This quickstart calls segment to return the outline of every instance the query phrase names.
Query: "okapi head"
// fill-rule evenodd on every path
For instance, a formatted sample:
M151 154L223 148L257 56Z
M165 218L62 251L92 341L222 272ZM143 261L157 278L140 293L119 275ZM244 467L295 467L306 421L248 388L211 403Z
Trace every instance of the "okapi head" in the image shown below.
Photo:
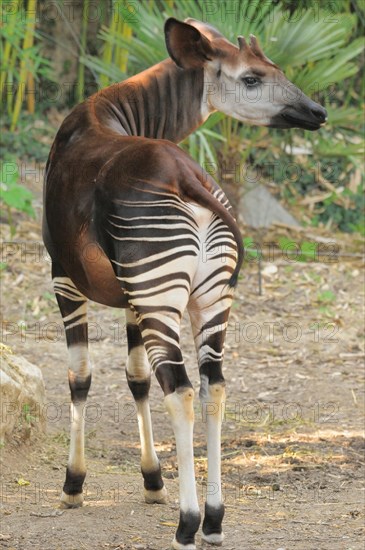
M171 17L165 24L165 33L167 49L174 62L183 69L203 68L204 75L203 115L207 116L214 111L220 111L241 121L255 125L279 128L301 128L309 130L317 130L327 121L327 112L322 106L313 101L285 77L283 71L264 54L255 36L251 35L249 43L242 36L238 37L238 47L230 42L212 26L190 18L183 23Z

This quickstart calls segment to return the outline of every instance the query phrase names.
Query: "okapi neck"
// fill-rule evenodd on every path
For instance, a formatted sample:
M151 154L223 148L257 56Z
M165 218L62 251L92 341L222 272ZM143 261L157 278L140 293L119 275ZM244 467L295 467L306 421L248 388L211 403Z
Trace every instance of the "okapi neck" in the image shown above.
M203 69L181 69L168 59L123 82L111 86L92 96L89 101L93 103L95 115L100 125L111 129L119 134L125 135L168 140L177 143L185 138L203 122L202 111L202 105L204 78Z

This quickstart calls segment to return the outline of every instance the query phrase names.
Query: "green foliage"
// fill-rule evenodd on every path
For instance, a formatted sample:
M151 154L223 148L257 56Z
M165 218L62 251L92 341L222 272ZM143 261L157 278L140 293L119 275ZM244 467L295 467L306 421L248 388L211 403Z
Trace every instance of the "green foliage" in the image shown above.
M255 244L252 237L245 237L243 240L244 249L245 253L245 259L247 260L254 259L258 259L259 257L259 251L255 248Z
M323 291L319 293L317 297L317 301L323 304L327 304L325 305L331 304L336 301L336 296L334 292L330 290L323 290Z
M356 192L354 192L347 188L338 193L333 193L318 206L324 210L320 214L316 214L313 219L313 224L316 225L320 222L326 223L330 220L339 230L346 232L357 232L365 236L364 184L360 184ZM338 203L339 197L349 199L349 205L346 207Z
M342 169L338 179L347 179L364 151L364 143L361 137L361 110L352 91L344 93L343 80L356 78L360 67L356 60L363 49L362 36L352 39L358 25L356 13L350 13L350 5L346 2L335 6L310 0L293 4L282 0L278 5L268 2L262 3L239 1L232 8L232 2L221 0L218 10L209 10L205 2L160 0L139 3L137 16L128 22L133 31L133 39L120 33L115 25L103 26L99 35L105 46L111 49L124 48L128 53L128 63L123 72L115 62L101 63L97 57L85 56L80 60L102 77L104 75L113 80L119 80L141 71L165 58L167 54L162 34L164 22L169 15L183 20L188 16L201 20L207 20L235 44L238 35L255 34L260 40L267 55L283 68L288 77L306 93L326 105L329 115L329 123L316 134L301 130L281 131L263 128L251 128L221 114L214 115L198 130L182 144L197 161L205 165L216 163L216 150L219 145L225 158L232 154L232 146L239 150L242 163L259 167L264 176L266 166L274 162L288 163L288 155L284 151L285 147L291 144L294 137L302 136L311 149L312 156L302 161L300 178L290 186L297 191L288 193L284 185L283 194L294 200L297 192L304 195L318 187L318 181L313 177L312 166L325 158L326 162L337 163ZM314 223L324 222L330 218L340 229L351 230L360 227L358 206L345 213L338 204L329 200L322 205L324 209ZM281 188L282 178L274 178Z
M280 237L278 242L280 249L285 253L294 255L296 261L304 262L311 261L316 261L318 257L318 243L316 242L305 241L298 243L286 237Z
M41 119L38 115L30 115L23 111L20 115L15 132L9 132L6 128L10 123L10 119L5 116L2 119L2 124L0 130L0 158L11 161L14 157L20 159L30 158L38 162L44 162L48 155L51 141L54 136L54 128L50 127L45 120Z
M335 293L331 289L327 289L321 291L317 296L317 301L319 305L319 312L323 314L324 316L332 318L334 317L334 313L330 306L334 305L337 298Z
M12 209L14 209L25 213L32 217L36 217L32 205L33 194L22 185L18 183L19 177L19 172L17 164L15 162L5 161L0 165L0 204L3 204L7 213L11 236L15 235L15 229L12 218Z
M357 21L356 16L347 12L332 14L325 10L311 9L304 11L300 8L292 13L281 9L280 4L274 8L270 3L235 2L236 14L227 0L221 0L219 9L209 14L209 23L216 27L235 44L239 35L256 34L260 39L265 51L304 92L311 94L328 89L330 85L336 84L357 73L359 69L357 64L353 61L363 50L363 42L360 37L348 44ZM208 8L204 4L190 0L170 2L166 0L160 0L156 2L143 2L138 7L138 15L129 22L133 32L133 40L120 34L116 28L103 27L100 32L100 37L106 45L125 48L129 52L127 72L123 72L114 64L99 64L97 57L86 56L81 60L102 74L115 75L118 79L141 71L165 58L167 54L162 34L163 25L167 17L172 16L183 19L188 15L201 20Z
M279 168L271 173L273 179L280 188L282 197L291 205L299 199L305 199L311 195L319 195L328 190L327 197L322 200L315 202L311 223L315 226L322 224L328 225L345 232L357 232L364 235L365 231L364 214L364 184L362 164L362 157L356 154L344 155L335 155L335 151L330 151L331 143L329 139L326 146L325 154L313 154L301 159L299 163L292 163L292 172L289 167L288 159L281 156L278 162ZM362 145L354 143L348 145L351 154ZM360 181L357 185L353 183L351 190L349 186L353 176L358 176Z
M29 424L29 426L35 423L37 419L34 415L31 414L31 408L29 404L24 404L22 408L23 417L27 424Z
M4 111L6 106L11 121L10 130L15 131L23 103L26 99L28 112L33 114L35 110L35 81L39 80L40 76L50 76L50 62L41 55L41 48L39 43L33 42L41 37L35 29L36 22L37 0L28 0L26 10L16 4L2 6L2 24L0 28L0 41L2 53L0 71L0 105Z
M311 241L304 241L300 243L289 238L285 237L279 237L278 242L279 248L283 251L285 255L293 260L301 262L314 262L318 260L318 243ZM245 252L245 259L248 260L259 259L262 253L260 249L255 248L255 243L252 237L245 237L243 241ZM289 271L291 268L289 265Z
M83 4L84 16L77 50L82 52L78 74L78 98L82 98L85 81L92 73L100 87L122 80L145 69L167 57L162 28L167 17L172 16L182 20L188 16L211 23L235 44L239 35L255 34L269 57L279 64L289 78L313 99L325 105L329 114L329 123L318 132L313 133L301 130L282 131L273 129L249 127L219 113L213 115L181 145L205 168L214 165L217 176L217 155L224 158L228 167L231 159L239 159L241 166L260 170L260 183L269 180L277 184L278 193L291 204L311 194L324 192L321 181L315 174L315 168L319 162L321 174L337 189L323 201L316 204L313 212L313 224L330 223L342 230L365 232L362 214L361 185L356 192L348 190L348 183L353 172L359 168L363 152L361 99L364 86L359 75L359 56L363 49L360 1L356 0L329 2L325 0L276 0L272 2L250 2L246 0L221 0L211 4L203 0L146 0L132 4L137 8L132 15L127 3L113 0L107 3L96 46L97 55L87 55L87 14L90 2L86 0ZM9 113L4 125L9 126L15 118L19 132L16 136L2 132L1 154L7 159L10 151L18 157L29 156L43 161L48 153L48 144L43 145L40 134L47 128L40 129L29 123L23 113L14 118L15 94L6 93L26 73L34 78L50 78L50 63L43 58L39 46L40 35L34 30L34 44L30 37L33 20L29 9L22 21L12 18L0 29L3 54L1 68L2 107ZM268 168L273 162L283 166L295 160L301 173L294 181L276 172L272 174ZM292 145L301 146L309 150L307 155L289 157L287 147ZM310 258L311 250L301 250L303 257ZM246 176L242 175L240 185L244 185ZM328 165L334 171L328 174Z

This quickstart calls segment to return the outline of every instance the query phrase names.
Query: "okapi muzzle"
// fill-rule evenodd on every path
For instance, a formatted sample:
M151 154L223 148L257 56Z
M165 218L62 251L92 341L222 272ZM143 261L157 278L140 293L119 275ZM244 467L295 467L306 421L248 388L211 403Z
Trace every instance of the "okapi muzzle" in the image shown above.
M287 105L285 105L279 113L273 116L270 122L270 127L281 128L300 128L313 131L313 130L317 130L327 122L327 111L320 105L309 98L295 86L291 84L287 87L288 91L288 95L293 95L293 101Z
M236 47L211 26L191 19L183 23L171 17L165 24L165 37L169 58L141 73L101 91L74 108L59 129L47 162L44 186L43 238L52 260L53 285L64 324L69 355L68 377L71 395L71 431L69 456L61 500L63 508L81 507L86 467L84 452L84 413L92 376L88 352L87 300L125 309L128 355L125 375L136 406L140 439L144 497L147 503L167 503L167 492L154 445L149 399L152 371L160 385L175 437L179 476L180 520L171 546L176 550L193 550L201 516L195 481L193 438L194 414L194 390L186 370L180 346L181 319L186 308L190 317L201 383L199 395L207 442L207 491L201 537L208 543L220 545L224 537L222 527L224 512L221 483L221 428L225 399L225 382L222 366L227 323L244 252L240 230L232 214L229 202L218 184L177 145L217 109L247 124L317 130L326 120L326 111L291 85L277 66L264 55L255 37L248 43L240 36Z

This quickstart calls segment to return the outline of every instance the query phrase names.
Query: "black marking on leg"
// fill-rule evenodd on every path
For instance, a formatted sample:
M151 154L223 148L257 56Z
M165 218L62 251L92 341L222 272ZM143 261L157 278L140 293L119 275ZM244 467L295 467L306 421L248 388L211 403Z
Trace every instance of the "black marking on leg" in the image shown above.
M91 383L91 373L85 378L81 378L71 371L70 370L69 379L69 383L71 394L71 398L72 402L77 402L86 400Z
M222 361L205 361L199 369L200 376L204 375L208 377L209 385L217 384L225 385L225 380L222 371Z
M76 495L82 493L82 487L87 473L75 473L67 467L66 472L66 479L63 487L63 491L68 495Z
M134 380L130 378L129 377L127 372L127 382L135 400L137 401L142 400L147 398L149 393L151 382L150 376L148 379L147 379L139 381Z
M181 511L179 524L175 536L178 543L185 545L194 543L195 535L200 525L201 517L199 512L185 512Z
M170 394L174 392L177 388L191 388L193 387L187 375L184 365L176 365L172 363L164 363L166 364L157 367L155 373L158 381L163 391L165 396Z
M146 490L156 491L161 490L164 486L164 485L161 474L161 469L160 464L157 469L153 471L149 471L149 472L141 470L144 480L144 486Z
M66 330L66 339L68 347L82 343L82 344L87 343L88 337L88 326L87 322L85 322L72 327L68 330Z
M133 348L140 346L143 346L143 342L141 334L139 327L135 324L127 324L126 331L127 331L128 353L129 355Z
M205 505L205 515L202 530L205 535L218 534L222 534L222 521L224 516L225 510L223 503L217 507L213 507L207 503Z
M212 332L217 326L219 324L223 324L226 322L228 315L228 309L227 311L222 312L215 317L208 323L203 326L200 332L206 335L202 344L201 343L201 348L206 346L216 352L218 358L214 360L207 358L201 363L199 368L200 374L207 376L210 384L224 383L224 378L222 372L222 352L224 344L226 329Z

